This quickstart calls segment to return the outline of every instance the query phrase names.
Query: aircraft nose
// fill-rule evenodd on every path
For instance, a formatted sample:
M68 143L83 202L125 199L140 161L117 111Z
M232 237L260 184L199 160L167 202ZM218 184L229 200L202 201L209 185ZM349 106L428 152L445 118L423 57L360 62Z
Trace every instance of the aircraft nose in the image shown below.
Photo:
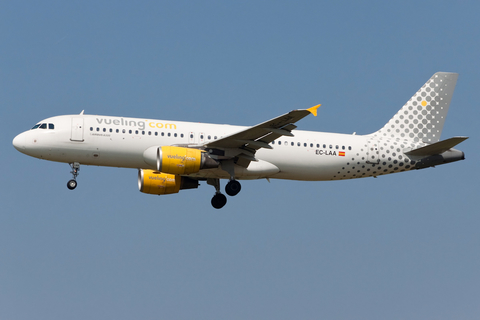
M19 151L21 152L25 150L26 140L25 134L21 133L14 138L12 142L13 146Z

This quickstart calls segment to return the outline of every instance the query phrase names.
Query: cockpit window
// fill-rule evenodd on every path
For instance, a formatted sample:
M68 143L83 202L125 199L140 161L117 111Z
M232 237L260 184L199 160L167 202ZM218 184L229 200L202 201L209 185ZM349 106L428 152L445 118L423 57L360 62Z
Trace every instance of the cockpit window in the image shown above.
M37 124L30 130L39 129L37 128L43 129L47 129L48 126L48 129L53 130L54 128L54 124L52 123L40 123L42 124Z

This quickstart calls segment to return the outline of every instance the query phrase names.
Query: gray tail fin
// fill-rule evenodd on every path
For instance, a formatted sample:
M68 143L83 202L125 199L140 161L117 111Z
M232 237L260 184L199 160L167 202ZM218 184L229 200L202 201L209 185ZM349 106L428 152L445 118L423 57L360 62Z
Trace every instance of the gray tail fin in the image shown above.
M458 76L456 73L437 72L427 81L383 128L374 133L375 136L389 138L411 139L417 142L422 142L433 143L439 141Z

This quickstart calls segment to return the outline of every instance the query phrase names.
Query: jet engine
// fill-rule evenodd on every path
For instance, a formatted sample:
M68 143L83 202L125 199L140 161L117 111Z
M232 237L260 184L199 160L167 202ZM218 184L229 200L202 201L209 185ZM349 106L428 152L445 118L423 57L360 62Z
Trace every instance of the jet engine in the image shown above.
M198 181L187 177L181 177L180 175L168 174L152 170L146 169L140 169L138 176L138 182L139 190L144 193L161 195L164 194L173 194L178 192L183 189L189 189L198 188Z
M164 173L175 174L186 174L195 173L203 169L215 168L219 166L218 162L208 156L206 152L196 149L171 146L164 146L162 147L149 147L143 154L145 162L159 171Z

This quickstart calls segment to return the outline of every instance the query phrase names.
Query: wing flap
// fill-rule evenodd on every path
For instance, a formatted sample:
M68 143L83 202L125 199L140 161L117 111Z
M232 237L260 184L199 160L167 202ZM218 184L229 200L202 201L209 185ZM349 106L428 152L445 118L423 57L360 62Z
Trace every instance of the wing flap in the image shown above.
M263 141L259 140L237 140L237 141L242 143L246 145L247 144L250 146L258 148L262 148L271 149L273 148L267 143Z
M267 128L263 128L267 134L271 132L272 133L278 134L280 136L289 136L291 137L295 136L291 133L291 131L286 130L282 128L283 129Z

